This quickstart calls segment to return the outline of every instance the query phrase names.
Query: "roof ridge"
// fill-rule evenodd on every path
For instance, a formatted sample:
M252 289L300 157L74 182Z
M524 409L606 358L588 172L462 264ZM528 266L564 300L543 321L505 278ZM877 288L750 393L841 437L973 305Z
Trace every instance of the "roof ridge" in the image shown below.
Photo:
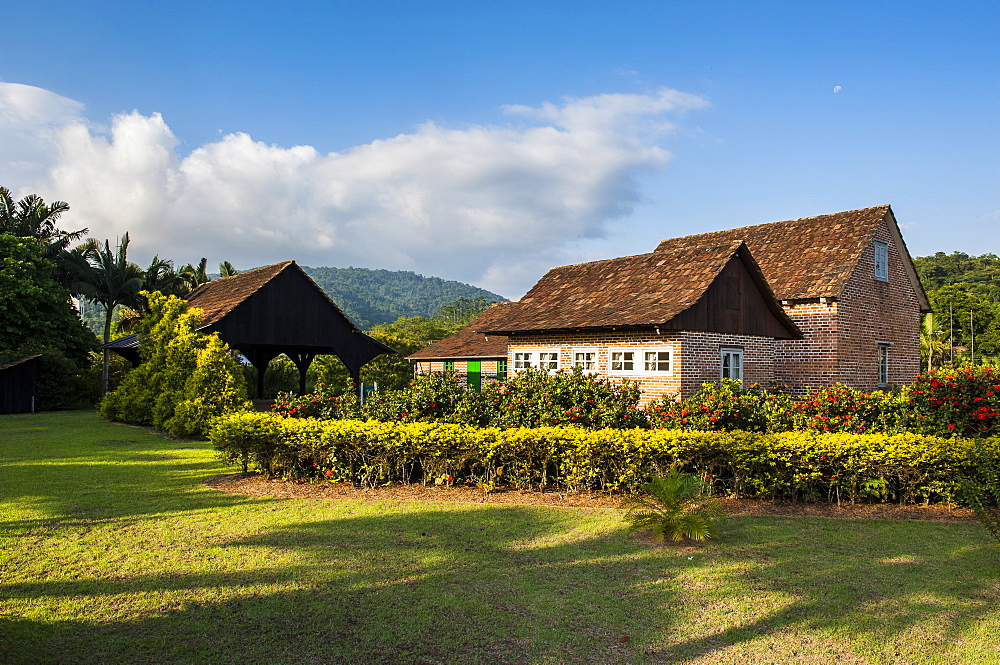
M709 231L664 239L658 244L662 244L668 241L677 241L704 236L710 236L720 234L732 234L744 230L754 230L765 227L811 221L823 218L845 215L882 209L886 211L892 208L890 204L881 204L881 205L805 217L783 220L779 220L744 226L727 229L721 229L713 231ZM654 252L661 251L666 250L654 250Z
M682 248L674 250L654 251L631 255L583 262L550 267L549 271L576 267L596 265L602 263L608 263L645 258L658 257L665 254L677 253L691 251L703 251L711 249L720 249L732 247L735 250L744 241L728 241Z

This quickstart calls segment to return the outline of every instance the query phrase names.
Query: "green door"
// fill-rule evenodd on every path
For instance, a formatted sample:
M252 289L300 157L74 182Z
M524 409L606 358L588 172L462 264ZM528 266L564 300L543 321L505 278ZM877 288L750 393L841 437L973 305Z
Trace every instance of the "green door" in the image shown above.
M481 366L481 361L467 361L467 385L476 390L480 390L482 385Z

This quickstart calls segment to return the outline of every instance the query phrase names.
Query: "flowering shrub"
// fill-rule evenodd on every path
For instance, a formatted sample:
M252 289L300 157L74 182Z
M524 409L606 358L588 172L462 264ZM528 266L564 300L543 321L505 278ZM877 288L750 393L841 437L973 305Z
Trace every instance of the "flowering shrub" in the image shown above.
M313 394L297 397L289 393L279 393L273 410L284 417L377 420L385 422L446 422L507 429L570 425L586 429L641 428L722 431L784 432L792 429L833 433L910 432L943 436L982 437L1000 433L1000 370L992 367L964 367L923 373L912 387L891 391L859 391L839 384L822 388L797 399L781 392L725 381L707 384L685 401L667 395L639 409L640 389L636 383L624 380L619 383L584 373L581 368L551 374L540 370L525 370L504 381L486 384L478 391L464 387L450 371L419 377L403 390L383 391L369 398L362 408L355 394L336 395L321 383Z
M793 407L793 422L796 429L813 430L827 432L850 432L854 433L903 431L902 421L906 405L906 396L903 392L891 393L883 391L868 392L855 390L839 383L806 394L802 399L796 401Z
M630 428L647 426L644 412L638 406L640 391L636 383L625 381L618 383L584 374L579 367L572 371L549 374L540 370L526 370L501 383L489 383L479 391L464 387L451 372L435 373L415 378L406 389L385 391L369 397L361 407L356 396L349 394L335 396L320 383L315 393L303 397L281 392L275 400L274 412L286 417L333 419L360 419L387 422L446 422L505 428L574 425L586 428Z
M761 432L774 431L784 431L790 428L790 410L793 398L782 392L765 390L756 385L743 388L739 381L724 380L717 383L707 383L689 399L678 401L668 396L650 403L645 407L650 426L660 428L711 431L728 431L737 430Z
M606 428L625 429L648 426L644 414L638 407L641 392L637 384L626 380L616 383L608 379L586 374L578 366L567 372L548 373L544 370L530 369L518 373L503 383L485 385L479 395L478 413L473 414L471 404L465 408L469 417L462 420L469 424L491 425L503 428L572 425L591 429Z
M324 420L337 419L352 419L360 416L360 400L354 392L335 394L327 384L317 383L313 393L301 396L297 396L290 392L279 392L275 398L273 411L283 417L316 418Z
M385 422L457 422L458 418L457 414L463 401L474 397L473 393L460 383L454 372L434 373L414 379L406 389L382 391L368 398L361 411L362 417Z
M990 436L996 434L1000 425L1000 369L990 366L972 366L966 365L957 368L937 369L921 374L909 392L908 425L913 431L944 436Z

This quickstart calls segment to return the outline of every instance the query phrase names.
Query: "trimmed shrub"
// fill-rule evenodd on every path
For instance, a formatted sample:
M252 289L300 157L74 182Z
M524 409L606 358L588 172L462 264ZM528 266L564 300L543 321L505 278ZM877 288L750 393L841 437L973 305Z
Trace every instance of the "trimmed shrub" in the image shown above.
M394 423L283 418L274 414L231 414L215 422L209 437L226 460L249 463L267 474L295 478L330 478L368 485L392 482L460 482L492 488L557 486L575 490L600 489L634 492L651 479L676 469L695 474L721 494L820 501L920 502L956 500L961 479L982 459L1000 460L1000 439L975 440L906 434L867 434L792 432L774 434L665 430L587 430L567 426L499 429L444 423Z

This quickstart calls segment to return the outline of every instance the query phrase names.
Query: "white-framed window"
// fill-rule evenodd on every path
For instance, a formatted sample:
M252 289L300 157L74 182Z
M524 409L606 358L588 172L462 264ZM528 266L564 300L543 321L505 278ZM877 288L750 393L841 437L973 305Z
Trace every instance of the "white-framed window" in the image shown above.
M609 349L609 372L614 373L632 373L636 371L636 360L637 352L633 349Z
M573 352L573 367L579 367L586 371L597 371L597 351L594 349L575 349Z
M874 243L874 278L881 281L888 281L888 243L876 240Z
M533 359L535 359L534 352L526 351L528 352L514 352L513 357L513 368L515 372L524 370L533 367Z
M530 349L532 350L516 351L513 354L513 368L515 372L522 371L526 369L533 368L543 369L547 371L555 371L559 369L559 349Z
M669 374L672 370L672 350L668 348L610 348L609 353L609 373L622 374Z
M877 386L884 387L888 386L889 380L889 343L880 342L877 346Z
M735 348L722 348L720 351L721 358L720 371L720 378L736 381L742 381L743 377L743 349Z
M558 350L548 350L544 351L540 351L538 355L539 356L538 367L547 371L555 371L559 369L559 354Z
M643 371L650 373L669 373L671 370L671 351L666 349L643 350Z

